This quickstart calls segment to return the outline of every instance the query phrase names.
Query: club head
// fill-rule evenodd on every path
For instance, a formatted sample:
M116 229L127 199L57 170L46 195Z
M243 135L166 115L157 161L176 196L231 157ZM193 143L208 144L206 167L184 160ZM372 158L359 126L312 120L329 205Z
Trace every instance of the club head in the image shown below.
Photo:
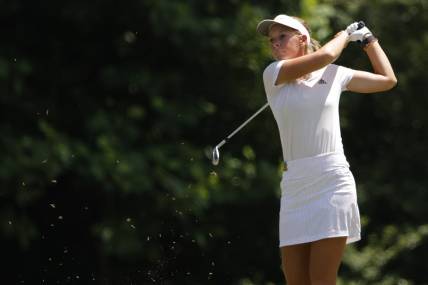
M218 165L220 156L219 151L217 146L213 149L212 154L212 164L214 165Z

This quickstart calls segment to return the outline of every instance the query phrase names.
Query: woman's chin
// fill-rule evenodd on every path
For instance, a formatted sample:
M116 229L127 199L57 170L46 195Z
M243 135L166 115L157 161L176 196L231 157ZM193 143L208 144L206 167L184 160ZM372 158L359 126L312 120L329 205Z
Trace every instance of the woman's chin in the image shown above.
M291 57L286 54L274 54L273 57L275 60L283 60L288 59Z
M273 55L273 58L276 60L280 60L284 59L284 56L282 55L277 54Z

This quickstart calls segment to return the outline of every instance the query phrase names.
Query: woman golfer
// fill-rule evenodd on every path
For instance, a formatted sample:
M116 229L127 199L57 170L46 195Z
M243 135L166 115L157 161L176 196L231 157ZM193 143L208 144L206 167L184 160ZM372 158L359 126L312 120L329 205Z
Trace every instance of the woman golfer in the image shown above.
M266 68L263 74L265 92L279 129L285 167L281 182L281 204L279 224L279 236L283 270L288 285L335 285L338 271L345 245L360 239L360 218L357 202L355 182L344 153L340 130L338 106L341 92L345 90L361 93L370 93L388 90L396 85L397 80L387 57L376 39L366 26L360 29L357 22L349 25L346 30L340 32L322 48L311 37L306 24L301 19L284 15L279 15L273 19L267 19L260 22L257 27L257 31L268 38L275 61ZM332 64L339 56L349 41L360 41L372 65L374 73L356 70Z

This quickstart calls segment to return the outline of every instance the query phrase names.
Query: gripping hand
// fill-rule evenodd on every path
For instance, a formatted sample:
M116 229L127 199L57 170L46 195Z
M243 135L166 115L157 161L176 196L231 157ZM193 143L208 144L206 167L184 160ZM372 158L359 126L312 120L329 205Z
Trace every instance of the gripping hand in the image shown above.
M363 27L363 28L353 31L349 36L349 41L353 41L362 42L367 38L374 35L372 33L367 27Z
M358 30L359 26L359 22L355 22L351 24L346 28L346 32L349 34L347 35L350 35L357 30Z

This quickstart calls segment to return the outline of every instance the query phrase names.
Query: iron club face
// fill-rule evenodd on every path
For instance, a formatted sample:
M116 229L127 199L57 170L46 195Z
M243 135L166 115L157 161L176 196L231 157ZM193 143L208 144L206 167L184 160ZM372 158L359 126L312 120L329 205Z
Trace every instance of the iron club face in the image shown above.
M219 148L222 146L231 138L245 126L249 122L253 119L261 112L270 105L268 104L270 103L265 103L265 105L263 106L255 113L243 123L235 130L216 146L214 148L212 151L212 164L214 165L218 165L220 156L219 152Z
M214 165L218 165L220 156L218 147L217 146L215 147L214 148L212 152L212 164Z

